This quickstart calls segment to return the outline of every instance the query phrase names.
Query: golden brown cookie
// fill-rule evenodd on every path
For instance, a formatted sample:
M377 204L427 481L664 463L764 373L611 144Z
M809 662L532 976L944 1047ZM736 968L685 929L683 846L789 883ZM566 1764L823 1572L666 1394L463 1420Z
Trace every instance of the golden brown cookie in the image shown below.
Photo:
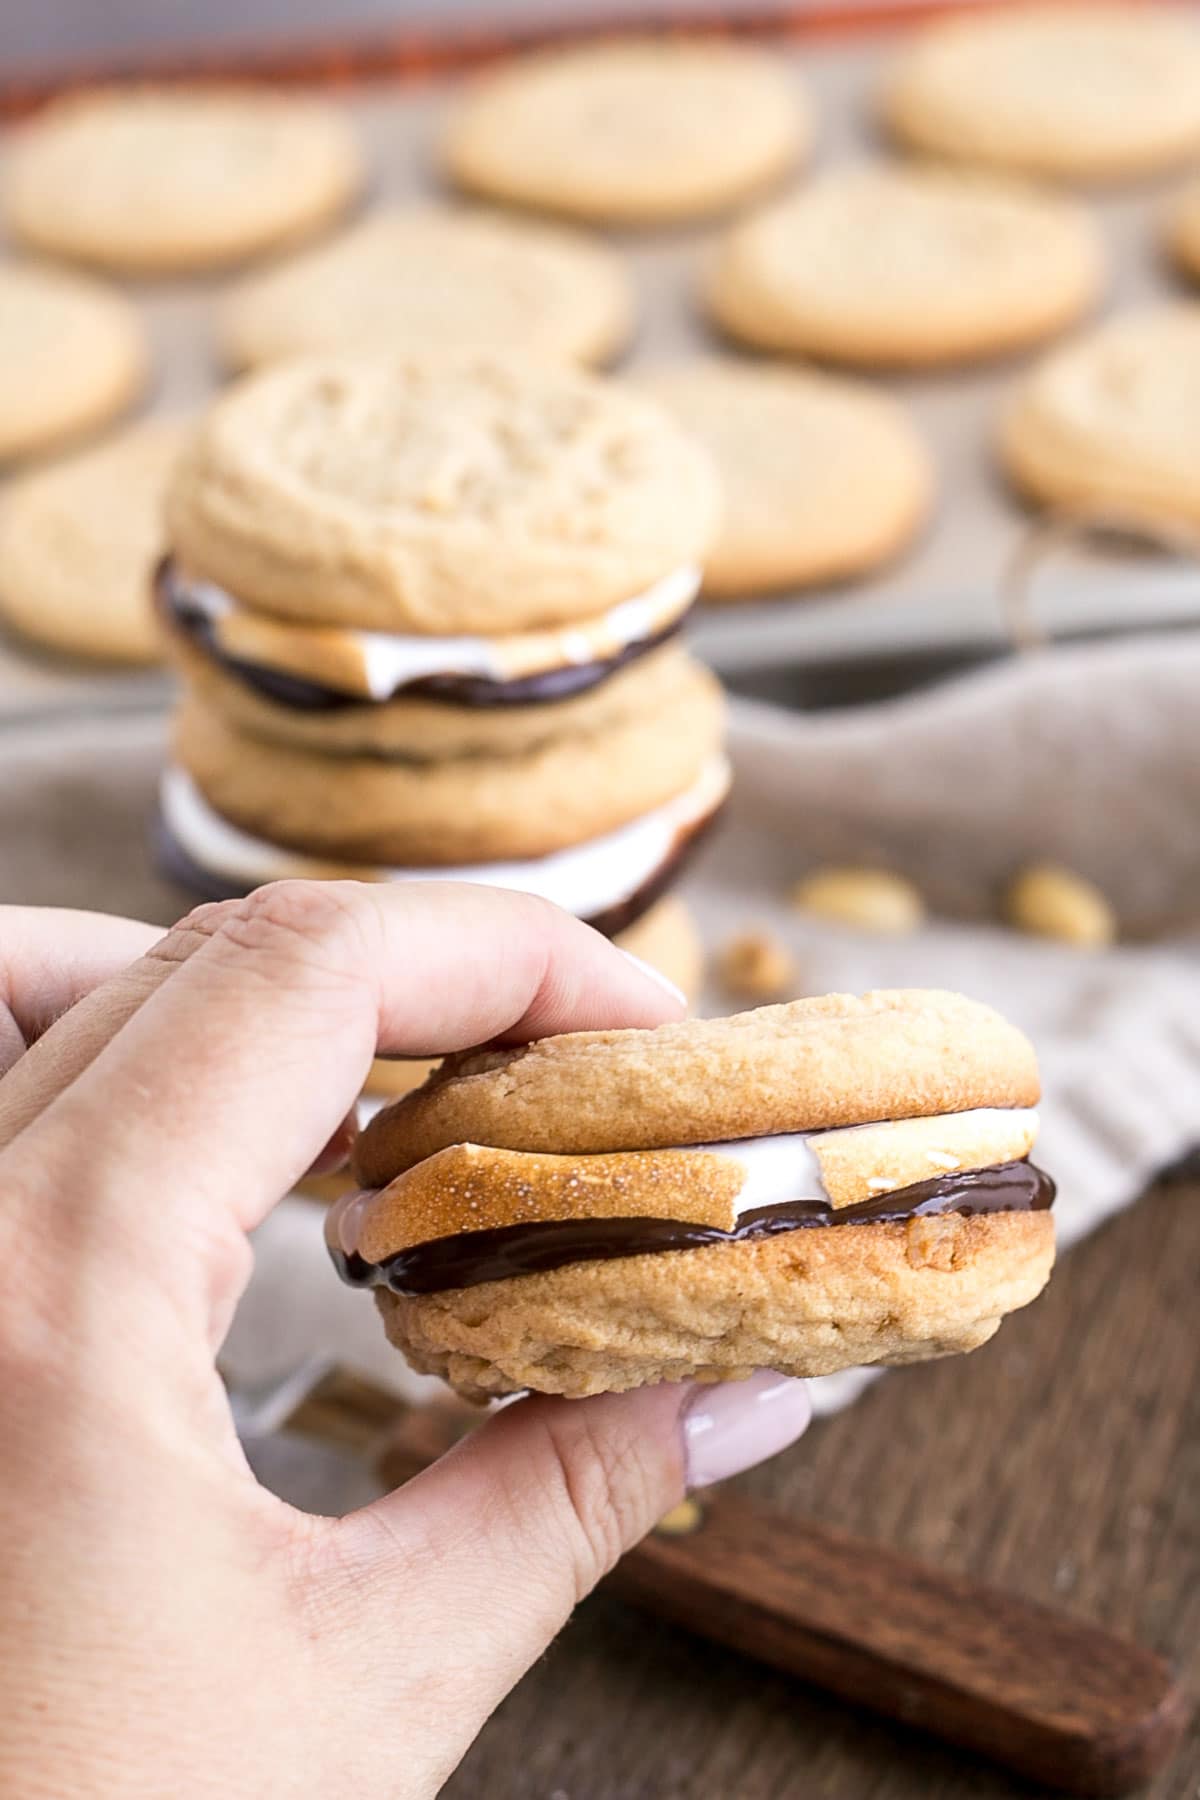
M1186 159L1200 150L1200 33L1188 9L1110 4L1047 4L986 8L938 21L919 34L897 60L882 95L884 117L897 137L921 152L1075 181L1104 181L1144 175Z
M769 184L789 169L807 147L813 132L805 96L785 64L754 49L729 43L646 38L596 42L547 50L503 64L478 80L452 115L442 148L447 172L463 187L502 201L596 220L638 224L672 221L720 210Z
M906 547L929 512L934 476L928 452L899 404L865 385L809 371L712 358L645 372L638 383L703 444L712 457L722 485L721 527L704 565L704 593L710 598L737 598L846 578L871 570Z
M163 550L162 499L173 462L187 431L177 420L155 419L139 423L98 445L19 477L0 494L0 617L32 641L82 657L133 663L158 662L164 655L163 633L154 613L151 588L154 567Z
M902 1364L973 1350L993 1336L1005 1315L1031 1302L1047 1283L1055 1255L1051 1214L1041 1210L976 1217L958 1215L837 1231L807 1231L686 1251L687 1275L678 1273L675 1256L656 1254L573 1264L545 1273L407 1299L381 1289L376 1298L388 1338L416 1370L444 1377L465 1399L483 1402L524 1388L578 1397L665 1381L744 1379L763 1366L804 1378L872 1364Z
M4 213L15 236L38 251L75 258L116 270L155 273L213 267L302 236L344 210L362 181L361 159L354 136L342 115L321 103L258 90L137 87L69 95L51 103L16 133L8 151L3 184Z
M448 1059L433 1082L373 1120L356 1147L356 1171L365 1184L377 1186L446 1145L469 1142L534 1151L644 1149L992 1107L1032 1106L1039 1093L1036 1060L1025 1037L989 1007L941 990L883 990L862 996L826 995L720 1018L636 1031L573 1033L512 1051L471 1053ZM625 1099L635 1092L639 1102L632 1112Z
M174 755L216 812L246 832L304 852L367 864L448 865L537 858L611 832L689 789L720 748L724 720L720 689L708 672L681 654L661 673L655 710L636 708L607 718L594 732L570 731L511 756L466 755L429 762L375 756L329 755L253 736L187 696L175 722Z
M866 1362L907 1361L974 1347L1043 1286L1053 1259L1052 1184L1026 1161L1036 1136L1037 1069L1028 1041L991 1010L953 994L914 990L807 1000L729 1018L637 1031L575 1034L516 1051L451 1057L422 1088L376 1116L359 1139L353 1169L367 1189L342 1201L327 1222L329 1248L346 1279L376 1288L388 1335L417 1368L445 1375L467 1398L484 1398L528 1386L574 1396L665 1379L736 1379L763 1365L806 1376Z
M1097 299L1104 275L1100 239L1088 214L1072 202L996 176L917 166L867 164L838 167L734 226L719 247L708 278L707 301L720 326L756 347L802 353L851 364L920 367L992 356L1038 342L1077 320Z
M1200 526L1200 305L1180 304L1139 309L1118 315L1044 359L1022 383L1003 420L999 446L1008 473L1032 497L1051 506L1101 509L1131 517Z
M110 421L129 406L145 383L149 361L144 332L136 310L117 291L89 278L36 265L13 262L0 267L0 461L48 450Z
M377 212L331 243L321 245L246 281L224 304L217 329L226 359L236 366L256 365L293 355L374 349L489 347L593 364L605 362L621 348L632 330L634 308L631 280L616 252L575 230L476 210L421 206Z
M703 558L717 521L717 480L705 455L652 403L612 383L537 359L483 353L308 358L267 369L233 386L207 412L176 473L166 506L170 540L182 566L256 610L297 621L417 634L507 633L596 617Z

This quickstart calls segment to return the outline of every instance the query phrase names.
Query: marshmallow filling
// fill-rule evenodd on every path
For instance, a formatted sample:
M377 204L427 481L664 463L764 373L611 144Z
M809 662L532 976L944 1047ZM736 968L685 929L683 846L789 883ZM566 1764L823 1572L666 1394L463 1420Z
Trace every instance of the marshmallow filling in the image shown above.
M729 784L729 769L724 757L714 757L689 789L619 829L541 858L493 864L396 868L364 867L295 852L241 830L213 809L189 774L177 765L168 765L161 780L159 853L167 873L208 898L233 898L267 882L292 878L340 878L385 881L461 881L528 893L549 900L610 935L625 929L661 895L720 808Z
M292 625L254 613L218 586L186 576L169 557L160 566L156 581L157 600L167 623L229 673L272 703L304 712L326 712L366 704L382 704L401 696L472 708L554 703L594 688L677 633L698 591L701 571L689 565L597 618L566 626L493 637L388 634L349 627Z
M384 1287L396 1294L411 1297L557 1269L570 1264L686 1250L769 1237L798 1230L895 1224L952 1214L964 1216L1046 1210L1053 1205L1056 1184L1026 1158L970 1169L943 1170L840 1207L831 1202L810 1134L781 1134L733 1143L694 1145L685 1148L729 1157L745 1170L732 1228L652 1216L546 1219L459 1232L416 1243L376 1262L365 1260L356 1249L362 1218L376 1198L374 1191L345 1196L328 1214L326 1245L340 1276L350 1285ZM983 1122L1006 1109L981 1109L972 1116ZM872 1127L848 1127L840 1137Z

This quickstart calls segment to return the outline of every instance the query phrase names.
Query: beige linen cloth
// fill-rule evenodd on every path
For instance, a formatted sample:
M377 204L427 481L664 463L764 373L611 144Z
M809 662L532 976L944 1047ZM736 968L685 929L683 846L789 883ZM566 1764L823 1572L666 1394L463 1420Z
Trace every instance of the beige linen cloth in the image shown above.
M734 711L735 796L727 819L686 884L711 946L734 930L761 924L789 942L798 962L801 992L936 983L995 1003L1033 1036L1046 1081L1039 1158L1060 1182L1059 1241L1066 1246L1138 1197L1154 1174L1200 1143L1200 968L1187 935L1200 916L1200 637L1167 634L1016 659L885 706L803 717L743 704ZM146 838L164 735L162 716L138 704L0 723L0 900L96 907L170 921L187 899L152 872ZM227 1345L226 1363L239 1381L267 1380L322 1350L409 1393L422 1387L384 1343L370 1303L337 1283L321 1249L319 1208L292 1198L258 1233L256 1273ZM1049 855L1096 879L1117 908L1127 943L1110 953L1085 953L1020 937L996 923L998 890L1021 862ZM882 940L805 920L786 905L789 885L812 864L829 859L880 862L907 872L930 898L932 923L912 937ZM864 1379L855 1372L816 1384L820 1410L845 1403ZM727 997L711 991L707 1010L729 1009Z

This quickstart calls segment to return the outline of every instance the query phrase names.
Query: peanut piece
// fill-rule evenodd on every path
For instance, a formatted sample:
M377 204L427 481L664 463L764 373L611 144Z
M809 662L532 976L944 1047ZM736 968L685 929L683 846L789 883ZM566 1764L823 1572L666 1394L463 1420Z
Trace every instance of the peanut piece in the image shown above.
M1029 866L1015 878L1008 891L1005 909L1010 924L1025 932L1085 948L1105 948L1113 943L1118 933L1115 915L1107 899L1092 883L1068 869L1049 863Z
M777 996L791 987L797 977L795 963L787 947L766 931L747 931L730 938L719 954L718 971L721 982L735 996L753 999L764 999Z
M923 898L912 883L892 871L862 867L829 867L816 870L796 884L791 893L792 904L800 910L830 921L873 933L901 935L918 929L926 916Z

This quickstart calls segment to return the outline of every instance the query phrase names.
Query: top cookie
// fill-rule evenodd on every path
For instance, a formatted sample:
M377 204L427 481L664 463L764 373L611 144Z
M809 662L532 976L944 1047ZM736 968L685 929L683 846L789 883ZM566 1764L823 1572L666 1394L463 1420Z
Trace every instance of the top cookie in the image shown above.
M448 1145L471 1143L513 1150L586 1153L661 1148L993 1107L1027 1107L1036 1103L1039 1087L1034 1051L1022 1034L988 1007L939 990L899 990L810 998L730 1017L635 1030L567 1034L512 1051L451 1056L423 1087L372 1119L356 1146L354 1169L359 1182L375 1188Z
M569 361L601 362L619 350L632 328L633 300L630 280L617 253L576 231L471 209L414 207L377 213L338 238L246 282L224 305L219 330L227 360L240 366L298 354L344 350L477 347L527 351Z
M1021 385L1002 427L1002 452L1011 475L1037 498L1056 505L1088 506L1200 526L1200 306L1182 304L1148 308L1120 315L1046 358Z
M759 51L725 42L629 39L544 51L504 65L479 80L452 117L442 149L449 175L464 187L502 200L597 220L641 224L687 218L725 208L781 176L806 149L813 133L805 99L786 67Z
M1068 201L990 176L893 165L859 165L834 170L733 227L721 245L709 277L708 300L718 321L733 334L761 347L802 352L850 363L922 366L992 355L1039 340L1078 318L1095 301L1104 269L1098 235L1085 211Z
M1168 166L1200 150L1200 34L1186 10L1118 5L1042 6L1023 9L998 8L937 23L919 36L894 67L881 99L888 124L900 138L922 151L1071 180L1102 180L1135 176Z
M313 358L268 369L230 390L211 407L178 467L167 501L168 532L175 553L189 572L224 588L244 603L283 617L413 633L498 633L588 617L643 592L666 574L702 561L717 521L716 478L704 454L651 403L613 384L538 360L481 353Z
M40 250L120 270L160 272L217 266L305 234L343 210L362 182L361 160L353 134L339 112L320 104L259 90L111 89L64 98L49 105L14 137L4 170L3 205L13 235Z
M703 590L709 597L735 598L848 577L879 565L906 544L927 513L933 485L931 463L916 431L896 401L864 384L808 370L708 358L645 372L638 384L664 405L712 453L723 491L722 525L705 565Z
M28 264L6 263L0 266L0 460L42 451L110 420L131 402L146 379L148 357L143 328L135 310L124 297L91 278Z

